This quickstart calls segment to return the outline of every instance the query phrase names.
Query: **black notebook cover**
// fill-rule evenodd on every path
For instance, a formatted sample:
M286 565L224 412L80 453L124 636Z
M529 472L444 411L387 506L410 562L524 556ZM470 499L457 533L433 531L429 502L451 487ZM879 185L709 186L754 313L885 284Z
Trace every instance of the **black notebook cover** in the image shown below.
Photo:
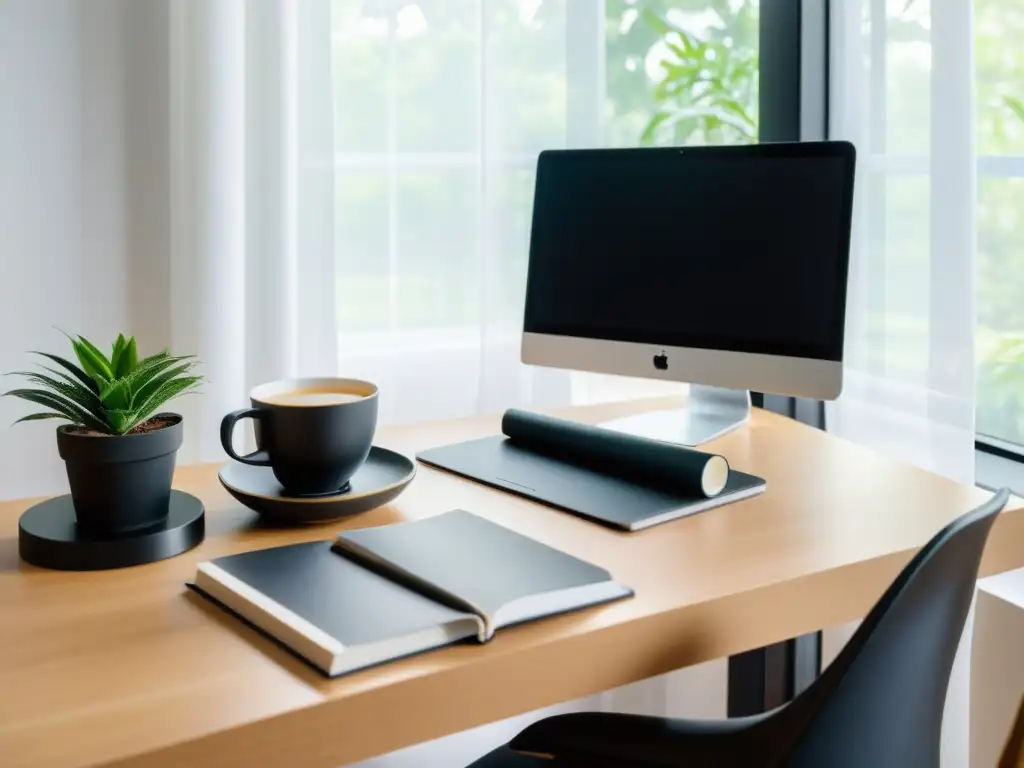
M486 642L498 628L630 596L632 591L614 582L607 571L465 511L457 510L430 518L340 534L337 543L316 542L283 546L228 556L198 564L194 589L266 634L326 674L334 676L471 638Z
M439 603L339 555L332 550L330 540L270 548L219 558L199 568L212 565L249 589L306 622L339 646L349 649L371 646L441 626L460 624L476 626L477 622L470 615ZM227 603L234 586L220 598L195 584L194 589L237 615L322 671L330 673L325 663L279 636L261 620L265 613L262 606L257 614L247 616ZM376 663L396 657L384 654ZM476 635L476 630L464 632L465 636Z
M218 567L321 629L346 646L355 646L386 639L460 618L463 614L440 604L339 556L331 550L331 542L314 542L272 548L219 558L214 562Z
M731 469L725 489L718 495L711 498L653 487L608 474L532 451L518 445L502 435L421 451L416 458L424 463L579 515L621 529L634 531L755 495L764 491L766 483L762 478Z
M506 623L501 618L507 615L522 621L525 617L516 614L515 602L563 591L573 594L571 606L575 608L632 595L631 590L614 583L608 571L464 510L454 510L440 515L409 523L348 531L338 534L336 548L348 557L370 556L369 565L375 560L384 567L398 568L416 579L468 602L473 610L494 618L494 630Z

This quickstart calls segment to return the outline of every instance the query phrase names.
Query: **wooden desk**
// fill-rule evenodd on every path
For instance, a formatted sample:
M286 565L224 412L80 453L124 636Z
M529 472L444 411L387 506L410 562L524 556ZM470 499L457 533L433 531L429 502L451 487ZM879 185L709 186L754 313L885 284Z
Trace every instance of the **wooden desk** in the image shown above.
M335 766L498 719L862 617L912 553L945 524L986 497L985 493L882 458L867 450L767 412L755 411L750 428L725 436L714 445L738 468L763 474L770 485L763 496L637 533L623 534L426 467L396 503L345 523L286 530L265 529L218 486L215 465L181 469L175 485L200 496L208 506L207 539L197 550L171 560L127 570L81 574L43 571L18 562L15 523L29 501L0 504L0 765L12 766L129 765L148 766ZM637 591L634 599L504 631L488 646L458 646L328 681L258 635L185 591L198 561L255 548L328 537L339 528L383 524L435 514L456 507L469 509L603 566ZM498 432L499 418L487 418L382 430L377 442L407 452ZM995 526L983 565L986 574L1024 566L1024 502L1015 498ZM582 421L595 422L673 402L662 400L563 411Z

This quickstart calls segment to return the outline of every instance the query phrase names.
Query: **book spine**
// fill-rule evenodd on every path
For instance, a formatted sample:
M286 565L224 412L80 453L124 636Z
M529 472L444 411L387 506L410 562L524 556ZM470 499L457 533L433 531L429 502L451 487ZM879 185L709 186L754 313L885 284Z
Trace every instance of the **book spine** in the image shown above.
M333 551L395 582L443 605L475 615L480 622L479 641L484 642L490 640L494 632L492 617L478 605L419 576L390 559L386 559L342 534L338 534L332 546Z

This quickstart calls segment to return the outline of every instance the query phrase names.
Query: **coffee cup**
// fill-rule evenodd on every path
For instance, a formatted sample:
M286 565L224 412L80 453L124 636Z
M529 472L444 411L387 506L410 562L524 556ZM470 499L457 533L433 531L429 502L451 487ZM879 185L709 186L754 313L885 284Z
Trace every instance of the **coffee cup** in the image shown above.
M351 478L367 458L375 432L378 408L377 386L367 381L342 378L307 378L272 382L257 386L250 393L251 407L231 412L222 419L221 440L223 448L232 459L249 465L270 467L278 481L288 493L296 495L324 495L343 491ZM231 445L235 424L244 418L254 419L258 451L252 454L239 456Z

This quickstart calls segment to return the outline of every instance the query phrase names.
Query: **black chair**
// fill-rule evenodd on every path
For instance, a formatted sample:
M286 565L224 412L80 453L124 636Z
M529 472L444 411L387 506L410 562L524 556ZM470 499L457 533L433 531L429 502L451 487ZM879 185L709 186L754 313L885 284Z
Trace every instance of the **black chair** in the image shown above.
M938 768L940 729L951 668L973 596L982 552L995 517L1008 501L1009 491L1003 488L984 504L943 528L908 564L878 602L836 659L811 686L790 703L762 715L719 721L692 721L607 713L578 713L550 717L529 726L508 744L474 762L470 768L544 768L548 766L627 767L634 766L725 767L784 766L792 768Z

